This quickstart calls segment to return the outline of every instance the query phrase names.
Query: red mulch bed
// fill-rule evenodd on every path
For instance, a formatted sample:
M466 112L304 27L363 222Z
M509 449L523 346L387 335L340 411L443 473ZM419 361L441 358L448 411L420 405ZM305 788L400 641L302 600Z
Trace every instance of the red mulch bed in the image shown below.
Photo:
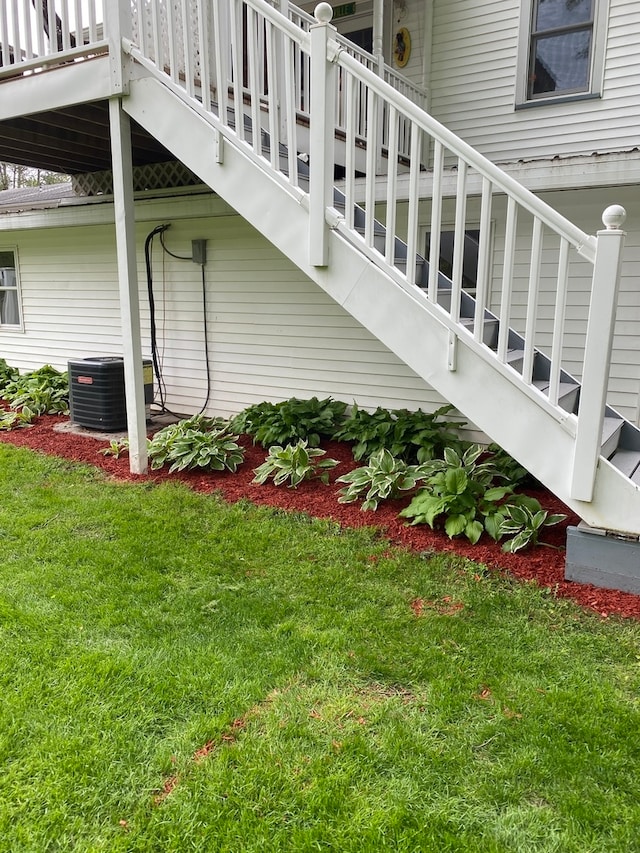
M231 502L245 497L256 504L306 512L316 517L332 519L348 527L375 526L393 543L421 552L454 552L523 580L534 580L560 597L570 598L606 618L611 615L640 619L640 596L564 581L566 526L578 524L578 518L547 490L529 491L549 511L566 513L568 517L564 523L544 531L543 540L546 544L524 552L506 554L486 534L475 546L462 539L450 540L442 531L433 531L425 525L409 526L396 515L408 500L390 502L381 505L377 512L361 512L358 504L343 505L337 502L337 487L332 484L336 477L356 467L348 445L330 441L323 445L328 455L341 463L331 473L331 484L327 486L314 482L303 483L298 489L252 484L253 469L264 460L265 452L261 447L254 447L247 437L240 437L246 451L245 462L235 474L194 471L169 475L165 470L150 473L147 478L157 481L168 479L180 480L196 490L205 493L218 492ZM110 442L54 429L55 425L68 422L68 418L57 416L41 416L32 427L0 433L0 441L22 446L75 461L93 464L119 480L141 479L130 474L128 456L118 459L98 453Z

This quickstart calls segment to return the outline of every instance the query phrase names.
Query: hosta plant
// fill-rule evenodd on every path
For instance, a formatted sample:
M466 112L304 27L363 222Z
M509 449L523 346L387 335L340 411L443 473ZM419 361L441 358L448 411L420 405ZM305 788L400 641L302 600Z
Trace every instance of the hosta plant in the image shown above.
M316 477L326 484L329 476L328 472L338 464L336 460L328 458L324 459L326 453L323 449L308 446L307 442L301 439L295 444L289 444L283 447L278 445L271 446L264 462L254 470L255 476L253 482L263 484L270 478L277 486L288 482L290 487L295 488L302 482Z
M66 372L60 372L48 364L38 369L15 377L6 383L2 392L3 396L9 403L12 409L20 409L26 407L36 414L69 414L68 401L69 397L68 376Z
M304 400L293 398L277 403L264 402L253 405L244 410L232 420L232 426L235 431L251 435L255 442L266 448L275 445L283 446L302 439L310 446L318 446L322 437L332 437L342 419L347 405L330 397L320 400L314 397Z
M413 524L425 523L433 528L437 521L443 521L445 530L450 538L463 534L470 542L477 543L485 528L485 518L494 516L507 495L513 493L510 486L494 486L493 481L497 472L490 461L478 461L485 450L479 445L472 445L461 455L449 447L444 450L444 460L435 460L424 465L425 472L424 483L409 505L399 515L411 519Z
M356 461L368 458L382 449L388 450L392 456L408 463L422 463L442 454L445 446L460 450L464 446L457 431L462 424L442 418L454 408L448 404L432 413L426 413L421 410L411 411L405 409L389 410L379 407L372 413L353 405L349 415L333 434L336 440L353 442L352 453Z
M541 508L540 504L536 499L528 497L516 503L510 501L501 508L502 521L500 527L501 534L513 536L502 547L505 552L513 553L526 547L537 544L540 533L543 529L557 524L565 520L566 514L551 514Z
M28 407L24 407L18 411L6 411L0 410L0 430L8 431L15 428L30 426L35 418L35 414Z
M531 478L530 473L508 453L496 444L491 444L487 447L487 451L491 456L491 462L505 479L513 486Z
M237 444L238 436L233 434L228 421L221 418L209 418L198 415L168 426L157 432L148 443L148 452L152 470L156 470L169 463L171 472L197 468L210 470L235 472L244 459L244 449Z
M100 449L98 452L106 456L111 456L117 460L123 453L127 453L129 450L129 442L127 439L121 440L112 439L108 447Z
M11 367L4 358L0 358L0 397L4 397L4 389L7 384L18 376L19 372L16 368Z
M367 464L339 477L336 482L346 485L340 491L339 503L350 503L363 498L362 510L376 510L380 501L400 497L402 493L413 490L423 476L423 470L421 466L410 465L394 457L389 450L383 448L371 455Z

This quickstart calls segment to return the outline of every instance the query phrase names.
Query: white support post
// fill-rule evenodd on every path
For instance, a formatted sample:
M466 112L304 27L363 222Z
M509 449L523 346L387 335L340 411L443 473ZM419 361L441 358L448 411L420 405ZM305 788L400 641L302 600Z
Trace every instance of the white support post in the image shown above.
M130 470L132 474L145 474L147 469L146 423L137 272L130 122L121 105L121 99L117 97L109 100L110 129L111 137L114 195L114 209L124 365L125 394L129 444Z
M311 47L310 145L309 208L309 258L312 265L318 267L326 266L328 262L329 229L325 217L327 207L332 206L333 200L334 138L335 112L335 66L328 59L327 53L329 37L337 31L330 23L333 13L332 7L324 2L317 5L314 14L318 23L310 27Z
M625 209L618 205L612 205L605 210L602 219L607 229L598 232L591 298L585 346L585 353L574 458L571 495L574 499L590 502L593 498L596 470L600 452L616 310L622 255L625 233L621 228L626 217Z
M373 19L373 42L372 51L376 61L375 72L384 80L384 39L383 35L384 27L384 0L374 0ZM377 111L377 119L375 129L376 156L375 163L376 175L384 173L384 160L382 154L384 139L384 130L385 110L382 103ZM374 136L371 132L368 136L369 144L373 141ZM389 124L389 137L393 130ZM390 170L393 161L389 158Z
M373 47L372 51L376 61L376 70L380 77L384 77L384 0L374 0L373 5Z
M106 32L109 43L109 59L111 75L111 90L113 94L128 94L128 76L126 69L131 60L129 56L123 51L123 41L130 43L132 36L132 9L130 0L116 0L116 2L105 3L105 24Z

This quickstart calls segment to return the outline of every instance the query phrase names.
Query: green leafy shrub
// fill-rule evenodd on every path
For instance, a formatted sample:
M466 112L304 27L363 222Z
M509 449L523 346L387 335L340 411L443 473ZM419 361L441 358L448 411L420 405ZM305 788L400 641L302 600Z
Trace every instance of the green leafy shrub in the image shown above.
M539 535L543 528L555 525L565 520L566 514L550 514L544 510L536 499L520 495L522 499L516 502L511 500L503 506L501 511L502 519L500 529L501 535L513 535L503 546L503 551L513 553L526 547L537 544Z
M426 523L433 528L438 520L443 520L445 530L450 538L464 534L474 545L485 530L496 542L506 536L512 536L502 547L505 552L514 552L537 543L541 530L565 520L566 516L559 514L550 514L542 509L538 501L530 496L513 494L513 484L495 485L495 479L506 479L502 466L494 464L495 454L487 454L480 445L472 445L461 456L451 449L445 449L445 460L434 460L421 466L421 473L425 471L424 484L407 507L399 515L412 520L412 524Z
M19 371L7 364L6 360L4 358L0 358L0 397L4 397L4 390L7 384L15 379L19 375Z
M30 426L36 416L28 407L24 407L21 411L4 411L0 410L0 430L8 431L15 428Z
M370 457L382 449L388 450L392 456L408 463L421 463L442 455L446 446L461 450L464 444L457 431L462 424L442 419L454 407L448 404L432 413L426 413L419 409L413 412L405 409L389 410L379 407L372 413L354 406L349 415L333 436L336 440L354 442L352 450L355 461Z
M17 376L7 382L4 387L3 395L13 409L19 409L26 406L35 414L68 414L69 390L67 373L58 371L50 365L45 365L39 369Z
M367 465L356 469L338 478L335 482L346 484L340 491L339 503L350 503L364 497L361 510L376 510L380 501L400 497L402 493L414 489L422 476L423 467L410 465L394 457L389 450L383 448L369 457Z
M463 534L475 545L485 528L484 518L494 516L506 496L513 492L510 486L493 486L492 482L499 473L490 460L480 462L484 449L478 444L469 447L461 456L451 448L445 448L443 460L434 460L424 465L425 473L424 484L408 506L399 515L412 520L412 524L426 523L433 528L437 519L444 518L444 529L450 538Z
M170 463L169 472L198 468L220 471L226 470L235 472L244 459L244 449L237 444L238 435L232 434L229 422L222 418L209 418L197 414L191 418L181 420L158 431L148 443L148 452L152 470L156 470Z
M346 410L346 404L328 397L322 400L315 397L305 400L294 398L277 403L262 402L251 406L244 410L232 420L232 428L240 433L248 434L265 448L275 445L283 445L303 439L310 446L317 446L323 437L332 437Z
M116 459L117 459L124 453L129 451L129 441L126 439L120 441L112 439L108 447L100 449L98 452L106 456L111 456Z
M302 439L295 444L289 444L283 447L278 445L271 446L264 463L256 468L253 482L263 484L271 477L276 486L289 482L290 487L296 488L302 481L317 478L328 484L328 471L339 463L333 459L322 459L326 452L320 448L309 447L306 441Z
M501 475L513 486L522 483L531 478L530 473L508 453L496 444L490 444L487 448L487 452L491 454L491 461Z

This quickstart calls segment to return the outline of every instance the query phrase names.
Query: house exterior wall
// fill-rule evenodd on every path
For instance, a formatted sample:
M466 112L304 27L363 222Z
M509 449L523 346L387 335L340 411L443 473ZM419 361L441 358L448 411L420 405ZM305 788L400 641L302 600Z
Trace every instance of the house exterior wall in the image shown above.
M208 239L205 273L208 336L212 389L208 413L230 415L255 402L326 395L362 406L432 410L444 402L434 391L236 214L216 199L210 196L137 205L138 268L144 357L150 354L149 312L143 247L146 235L159 223L172 223L165 235L166 246L175 254L189 256L192 239ZM65 370L69 359L121 354L120 318L112 206L105 204L0 218L0 247L18 247L24 332L0 329L0 356L23 371L48 363ZM162 252L158 238L153 243L153 273L159 355L167 390L166 404L174 411L191 414L203 405L207 388L201 267L189 260L177 260ZM82 216L94 224L78 225ZM27 228L30 219L40 227Z
M433 7L433 26L431 35L430 90L431 111L436 118L495 163L630 151L638 148L637 105L640 100L640 58L636 47L640 37L640 18L635 0L610 0L608 26L606 35L602 97L582 100L567 100L515 109L521 3L516 0L435 0ZM414 0L420 6L425 0Z

